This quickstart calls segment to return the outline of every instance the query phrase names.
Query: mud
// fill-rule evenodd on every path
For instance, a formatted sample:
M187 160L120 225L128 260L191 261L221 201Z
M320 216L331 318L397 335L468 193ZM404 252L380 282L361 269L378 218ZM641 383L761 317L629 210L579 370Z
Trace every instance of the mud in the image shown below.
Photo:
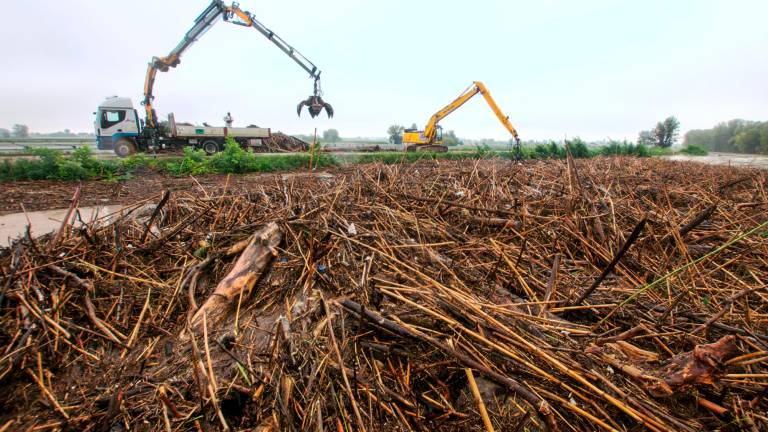
M130 180L115 182L107 182L98 180L77 182L45 181L28 181L0 184L0 215L30 211L48 210L68 207L78 184L82 187L79 205L89 207L110 204L128 204L160 194L164 189L172 191L215 188L219 186L224 187L227 183L227 175L213 175L194 178L193 177L175 178L164 177L151 172L148 172ZM271 178L274 174L253 174L255 175L232 176L228 184L240 192L247 186Z

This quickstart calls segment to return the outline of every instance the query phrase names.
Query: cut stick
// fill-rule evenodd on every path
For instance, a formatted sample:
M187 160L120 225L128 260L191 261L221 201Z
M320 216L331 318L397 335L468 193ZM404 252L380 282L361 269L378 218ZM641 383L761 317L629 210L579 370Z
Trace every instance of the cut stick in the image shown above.
M160 212L167 202L170 196L170 190L165 190L159 202L155 207L145 227L140 240L142 244L146 241L147 237L154 222Z
M328 319L327 324L328 332L332 347L339 365L347 394L349 398L358 427L360 431L364 432L366 431L363 420L356 402L354 393L352 391L344 366L343 359L334 335L332 325L332 316L328 308L327 303L320 292L320 296L324 311Z
M40 388L44 394L54 406L55 408L64 418L69 419L70 417L61 405L60 405L51 391L50 392L44 383L35 373L28 369L26 370L30 376Z
M494 429L490 419L483 400L474 378L471 368L465 368L465 372L471 389L474 397L476 400L480 414L487 432L494 432Z
M702 397L697 397L697 404L702 407L707 409L720 416L723 416L728 413L728 409L720 405L714 403Z
M51 242L49 243L47 251L49 253L57 246L65 230L71 219L72 214L74 210L77 206L80 196L81 192L81 186L77 186L71 201L70 205L66 214L62 221L59 229L54 236Z
M549 302L552 298L557 289L557 280L559 269L560 256L557 252L554 256L551 273L547 285L544 299L544 303L541 309L541 313L542 312L546 311L550 306Z
M570 306L578 306L592 294L599 286L606 277L610 274L621 259L639 236L643 229L647 221L647 215L641 219L641 220L635 227L627 240L598 278L593 283L577 300L573 302Z

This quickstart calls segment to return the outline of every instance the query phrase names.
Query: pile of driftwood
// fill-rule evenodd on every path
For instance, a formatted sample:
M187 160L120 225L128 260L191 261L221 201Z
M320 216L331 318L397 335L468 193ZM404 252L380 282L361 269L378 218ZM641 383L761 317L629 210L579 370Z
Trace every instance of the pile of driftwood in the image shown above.
M24 238L0 252L0 386L0 430L169 431L251 430L258 431L332 431L715 430L767 430L768 380L768 254L766 172L649 160L614 158L577 162L545 161L520 165L498 160L362 166L328 173L278 176L243 193L198 190L164 195L89 225L65 224L55 233L38 239Z
M308 151L310 144L298 138L278 132L272 132L270 137L262 140L264 146L254 147L255 151L262 152L297 152Z

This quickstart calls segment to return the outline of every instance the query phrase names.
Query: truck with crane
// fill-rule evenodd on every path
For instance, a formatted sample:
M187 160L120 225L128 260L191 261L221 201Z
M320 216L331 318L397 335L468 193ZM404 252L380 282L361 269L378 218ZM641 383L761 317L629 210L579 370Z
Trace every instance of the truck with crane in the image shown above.
M330 119L333 115L333 107L323 100L320 84L321 71L309 60L272 31L259 22L252 13L241 10L237 2L227 6L223 0L212 0L209 6L202 12L177 46L166 57L153 57L147 68L145 79L142 103L146 117L141 120L130 98L113 96L101 103L95 113L94 125L99 149L112 149L119 157L125 157L140 151L144 152L193 146L211 154L218 152L227 138L231 138L243 146L255 147L262 146L264 140L270 137L270 129L254 127L243 128L200 126L177 123L173 115L168 115L168 122L159 122L153 104L154 96L153 91L157 71L164 72L179 65L182 54L220 19L239 26L252 27L272 42L283 52L296 62L314 81L313 93L297 106L297 115L305 106L311 116L316 118L324 109Z
M415 129L406 129L403 133L403 142L404 150L409 152L420 151L447 152L448 148L443 144L442 129L439 122L462 106L477 94L481 94L504 127L509 131L515 141L515 149L518 159L520 155L520 140L517 131L506 116L498 106L485 85L481 82L475 81L453 101L438 111L431 117L423 131Z

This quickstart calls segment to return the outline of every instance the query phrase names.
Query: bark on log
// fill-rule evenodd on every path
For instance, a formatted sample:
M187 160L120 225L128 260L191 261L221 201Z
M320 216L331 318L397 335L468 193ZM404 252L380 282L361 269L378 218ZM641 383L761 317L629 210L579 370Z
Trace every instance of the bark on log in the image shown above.
M664 368L653 370L646 363L655 361L659 359L638 348L627 350L627 347L609 343L601 347L594 345L586 349L586 353L619 370L631 377L642 382L649 393L658 398L668 397L685 390L690 386L701 385L712 385L717 383L721 377L727 361L740 353L735 336L725 336L715 343L698 345L691 351L674 356ZM623 358L616 358L616 353L621 353Z
M740 350L736 343L736 336L729 335L724 337L712 344L698 345L692 351L678 355L672 358L669 365L661 371L661 376L670 387L679 387L697 384L713 384L717 382L724 366L725 362L739 354Z
M277 246L281 243L283 236L276 223L271 223L253 235L251 240L234 265L232 269L219 283L214 291L192 317L191 324L192 329L199 327L202 323L203 314L207 315L208 326L214 325L227 315L229 306L239 298L241 291L244 298L248 295L271 260Z

